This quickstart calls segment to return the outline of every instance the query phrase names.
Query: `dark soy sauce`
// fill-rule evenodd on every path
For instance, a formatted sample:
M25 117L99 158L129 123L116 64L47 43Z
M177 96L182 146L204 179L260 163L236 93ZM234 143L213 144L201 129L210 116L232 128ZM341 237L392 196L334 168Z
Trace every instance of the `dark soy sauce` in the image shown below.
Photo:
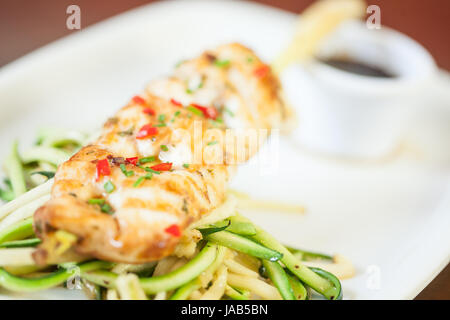
M373 66L359 62L337 57L332 58L320 59L321 62L338 69L352 73L360 75L373 77L380 78L391 78L395 77L395 75L381 68Z

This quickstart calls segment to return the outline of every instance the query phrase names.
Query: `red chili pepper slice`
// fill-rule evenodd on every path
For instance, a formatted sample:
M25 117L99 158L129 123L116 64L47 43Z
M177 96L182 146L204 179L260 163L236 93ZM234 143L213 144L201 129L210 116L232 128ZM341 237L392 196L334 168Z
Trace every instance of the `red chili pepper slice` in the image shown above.
M130 164L135 165L137 165L138 159L138 157L133 157L129 158L126 158L125 161Z
M146 102L142 97L138 96L134 96L132 99L133 102L138 104L142 104L142 105L146 104Z
M208 118L215 120L218 116L218 111L213 107L206 107L196 104L192 104L194 107L202 111L205 117Z
M99 181L102 176L109 176L111 173L109 162L107 159L101 159L103 160L99 160L96 165L96 181Z
M171 170L172 166L172 163L162 163L149 167L152 169L156 171L167 171Z
M175 224L172 224L164 230L166 232L176 237L180 237L182 233L179 226Z
M258 77L259 78L261 78L267 75L267 73L270 71L270 67L268 65L264 65L259 67L254 70L254 75Z
M143 109L143 112L146 114L153 115L151 116L155 115L155 111L152 109L147 107Z
M152 127L151 124L146 124L140 129L136 136L137 139L144 139L150 136L156 135L158 133L158 129L156 127Z
M175 105L178 106L183 106L181 105L183 104L178 101L174 99L171 99L170 102Z

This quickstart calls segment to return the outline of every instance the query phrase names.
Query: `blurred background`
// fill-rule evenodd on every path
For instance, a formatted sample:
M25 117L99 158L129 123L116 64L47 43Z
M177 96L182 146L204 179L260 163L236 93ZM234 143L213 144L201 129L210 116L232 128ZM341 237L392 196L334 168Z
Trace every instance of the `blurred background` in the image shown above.
M1 0L0 5L0 67L50 42L77 31L66 29L66 8L72 4L78 5L82 11L81 29L90 25L128 10L155 1L145 0L43 0L39 1L19 0ZM366 3L378 5L381 9L381 23L404 33L421 43L433 56L438 66L443 69L450 70L450 43L447 38L450 30L450 0L433 0L432 5L428 1L416 0L371 0ZM417 298L422 299L450 299L450 269L448 266ZM313 0L254 0L254 1L296 13L300 12L313 2Z
M122 12L155 1L147 0L44 0L38 1L16 0L1 0L0 5L0 37L1 41L0 66L5 64L43 45L76 31L67 30L65 22L67 17L66 8L71 4L79 5L82 11L82 28L105 19ZM422 44L433 56L440 67L450 71L450 43L447 38L450 31L450 0L433 0L431 5L429 1L413 0L370 0L367 4L375 4L380 6L382 14L381 18L382 24L398 30L410 36ZM252 0L254 1L297 13L303 10L314 1L310 0Z

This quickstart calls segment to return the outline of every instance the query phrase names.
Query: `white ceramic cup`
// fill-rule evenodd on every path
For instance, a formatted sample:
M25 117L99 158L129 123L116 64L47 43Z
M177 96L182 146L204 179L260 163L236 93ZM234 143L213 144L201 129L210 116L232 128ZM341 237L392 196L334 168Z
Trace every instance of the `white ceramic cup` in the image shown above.
M411 113L419 100L423 92L435 76L437 68L430 54L418 43L405 35L385 27L370 31L363 22L351 21L343 24L325 40L319 51L318 56L323 58L345 55L348 59L379 67L396 75L392 78L379 78L347 72L317 61L290 66L283 74L282 80L290 103L298 110L299 124L292 136L306 148L334 155L361 158L377 158L387 154L396 147Z

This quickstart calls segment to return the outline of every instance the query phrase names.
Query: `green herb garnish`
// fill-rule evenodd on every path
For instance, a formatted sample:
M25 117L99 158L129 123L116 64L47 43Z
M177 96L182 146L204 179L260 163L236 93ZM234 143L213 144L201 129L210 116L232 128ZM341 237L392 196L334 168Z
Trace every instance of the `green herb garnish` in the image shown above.
M107 193L111 193L115 190L115 186L111 181L107 181L104 185L104 188Z
M134 171L127 171L126 166L124 164L120 164L120 168L123 173L126 177L130 177L134 175Z
M189 164L185 164L187 163L183 164L183 167L187 169L188 167L189 169Z
M157 171L151 168L147 167L144 167L146 168L142 168L146 171L151 173L158 174L158 175L162 172L158 171Z
M220 67L220 68L229 66L230 62L230 60L215 60L214 63L215 66Z
M102 206L101 204L100 210L101 208L101 212L105 213L110 214L114 213L114 211L110 205L106 203L105 202Z
M133 185L134 188L135 186L135 188L139 186L143 181L144 180L144 176L140 176L142 177L139 177Z
M203 116L203 112L195 107L191 105L187 106L189 107L186 107L187 110L199 116Z
M231 110L226 107L225 106L224 111L232 117L236 116L235 115Z
M89 204L96 205L102 205L106 202L105 201L104 199L95 198L91 198L93 199L89 199L88 202Z
M174 122L176 117L177 117L182 113L180 111L176 111L174 114L173 118L169 121Z
M161 150L166 151L168 151L168 147L166 145L162 145L160 146Z
M138 164L143 164L156 161L156 160L155 156L148 156L150 157L145 157L138 160Z
M147 180L151 180L153 176L153 174L151 173L149 173L144 176L139 177L133 185L133 187L137 188L144 180L144 179Z

